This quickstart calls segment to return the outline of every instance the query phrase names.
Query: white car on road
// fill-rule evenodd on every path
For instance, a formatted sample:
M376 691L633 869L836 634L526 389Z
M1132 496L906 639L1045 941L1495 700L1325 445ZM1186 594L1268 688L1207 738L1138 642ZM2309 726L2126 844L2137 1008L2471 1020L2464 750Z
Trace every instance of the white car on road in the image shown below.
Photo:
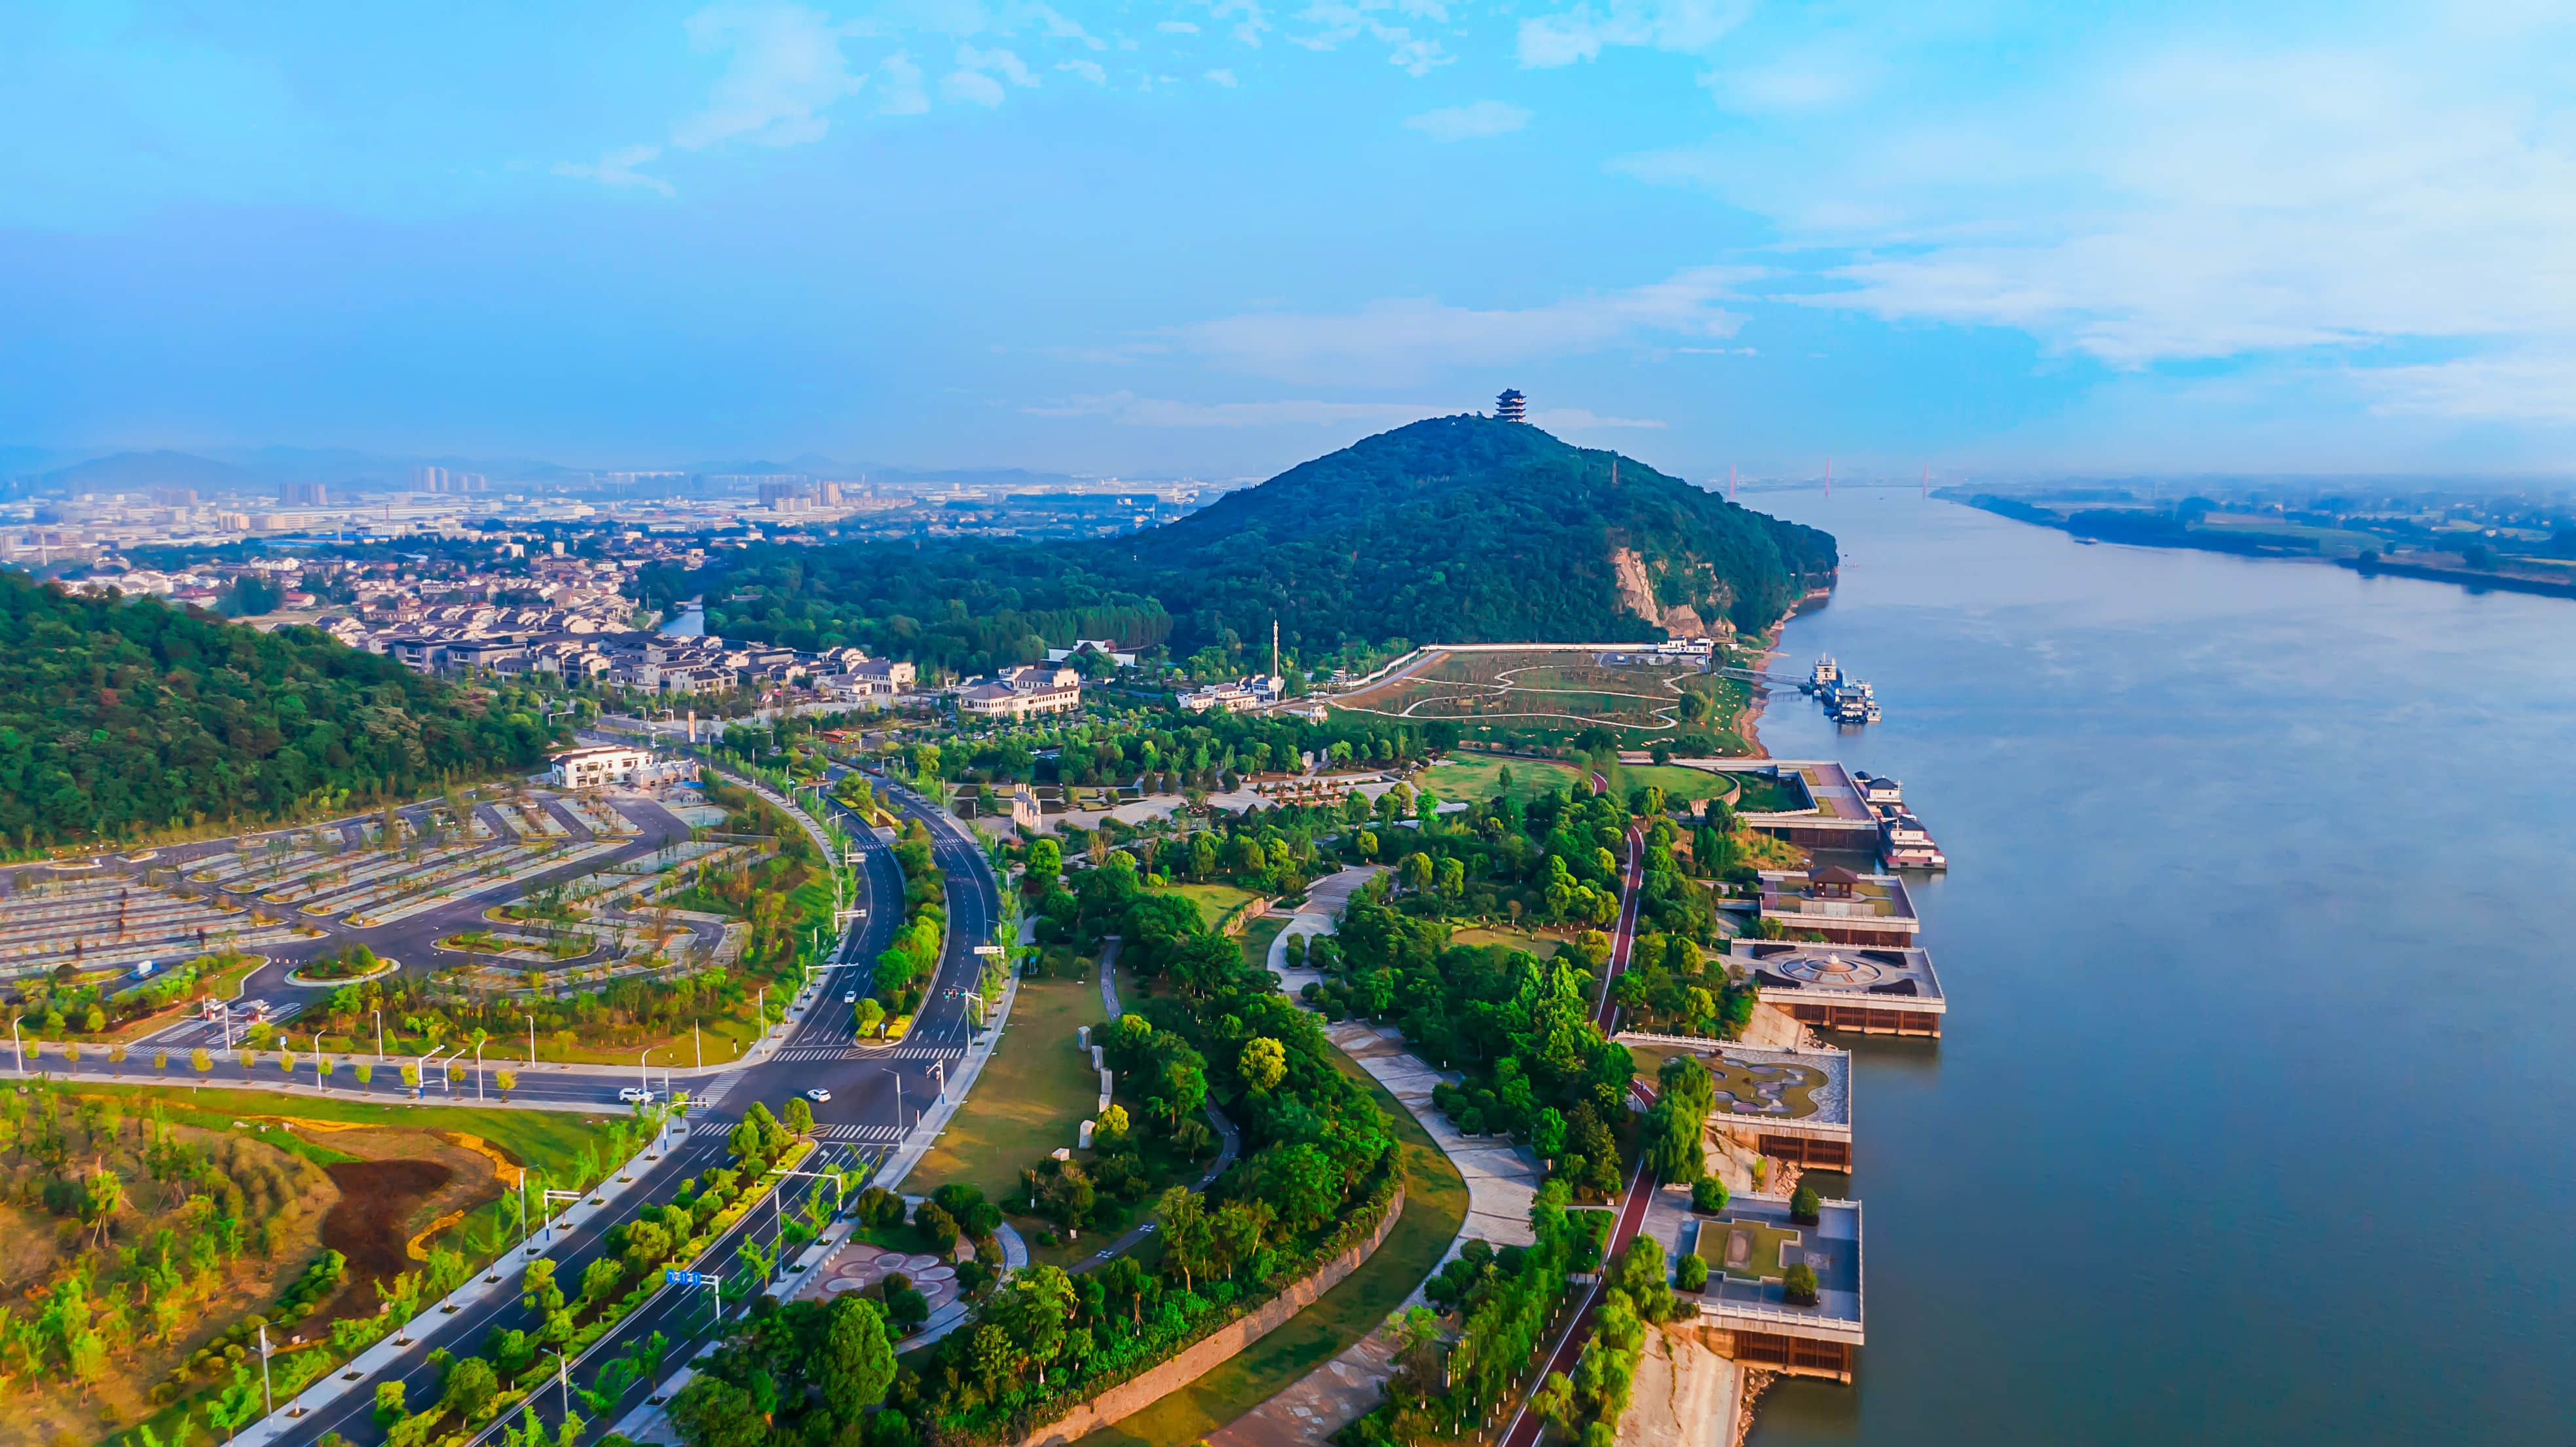
M827 1103L833 1098L830 1090L820 1087L814 1087L802 1092L806 1098L816 1103Z
M648 1089L640 1087L624 1087L619 1092L619 1100L623 1103L651 1103L657 1098L655 1093Z

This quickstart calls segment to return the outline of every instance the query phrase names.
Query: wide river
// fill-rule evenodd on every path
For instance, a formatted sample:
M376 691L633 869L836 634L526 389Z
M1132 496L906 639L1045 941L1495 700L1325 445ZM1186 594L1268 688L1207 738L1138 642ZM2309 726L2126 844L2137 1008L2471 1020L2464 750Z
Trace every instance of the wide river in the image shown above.
M1853 1388L1787 1382L1762 1401L1755 1447L1819 1444L2539 1444L2576 1442L2576 891L2576 604L2279 562L2098 545L1900 491L1747 496L1747 502L1836 533L1845 563L1831 603L1791 623L1778 667L1801 674L1821 651L1878 688L1886 721L1841 734L1794 690L1776 690L1759 735L1776 758L1834 757L1897 778L1952 862L1920 890L1926 938L1952 1004L1941 1042L1919 1049L1857 1039L1855 1196L1865 1202L1866 1346Z

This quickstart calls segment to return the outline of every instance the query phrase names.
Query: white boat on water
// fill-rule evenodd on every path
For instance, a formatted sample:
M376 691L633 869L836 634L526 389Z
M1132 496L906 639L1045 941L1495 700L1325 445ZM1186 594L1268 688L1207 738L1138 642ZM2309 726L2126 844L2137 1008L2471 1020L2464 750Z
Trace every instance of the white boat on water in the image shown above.
M1806 686L1807 691L1821 695L1829 695L1842 678L1837 661L1830 655L1823 655L1812 668L1810 678Z
M1840 724L1854 725L1878 722L1883 714L1868 683L1854 680L1843 683L1836 691L1831 701L1836 720Z

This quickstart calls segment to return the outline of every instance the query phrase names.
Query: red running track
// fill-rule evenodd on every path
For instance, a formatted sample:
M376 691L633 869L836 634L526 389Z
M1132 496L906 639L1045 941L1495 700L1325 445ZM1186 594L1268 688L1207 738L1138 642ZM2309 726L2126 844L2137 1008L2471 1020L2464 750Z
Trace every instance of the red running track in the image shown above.
M1641 1162L1629 1177L1603 1254L1599 1278L1587 1290L1580 1305L1547 1358L1541 1373L1562 1372L1571 1375L1608 1285L1608 1274L1619 1254L1639 1233L1653 1190ZM1643 831L1633 820L1629 830L1629 854L1621 910L1594 1022L1607 1034L1613 1027L1616 1012L1609 985L1627 966L1634 936L1642 874ZM1527 1395L1501 1437L1501 1447L1533 1447L1545 1429L1545 1420L1531 1411Z

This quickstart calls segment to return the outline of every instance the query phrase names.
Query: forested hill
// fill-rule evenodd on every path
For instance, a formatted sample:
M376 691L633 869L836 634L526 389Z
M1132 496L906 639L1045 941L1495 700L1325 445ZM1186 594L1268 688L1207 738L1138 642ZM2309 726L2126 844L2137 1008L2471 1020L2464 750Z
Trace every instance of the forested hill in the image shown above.
M1241 643L1248 662L1278 619L1284 642L1311 661L1349 644L1389 641L1642 640L1678 633L1766 627L1836 567L1831 536L1754 512L1613 453L1576 448L1534 427L1466 414L1414 423L1311 461L1172 524L1119 538L1067 544L848 545L747 550L698 575L653 578L657 593L710 599L709 631L811 647L852 644L937 665L980 671L1083 636L1170 646L1174 656Z
M83 841L210 820L267 820L326 803L356 805L433 790L444 779L537 765L553 736L536 716L482 709L451 686L301 627L267 633L149 600L77 595L0 569L0 837L15 847Z

